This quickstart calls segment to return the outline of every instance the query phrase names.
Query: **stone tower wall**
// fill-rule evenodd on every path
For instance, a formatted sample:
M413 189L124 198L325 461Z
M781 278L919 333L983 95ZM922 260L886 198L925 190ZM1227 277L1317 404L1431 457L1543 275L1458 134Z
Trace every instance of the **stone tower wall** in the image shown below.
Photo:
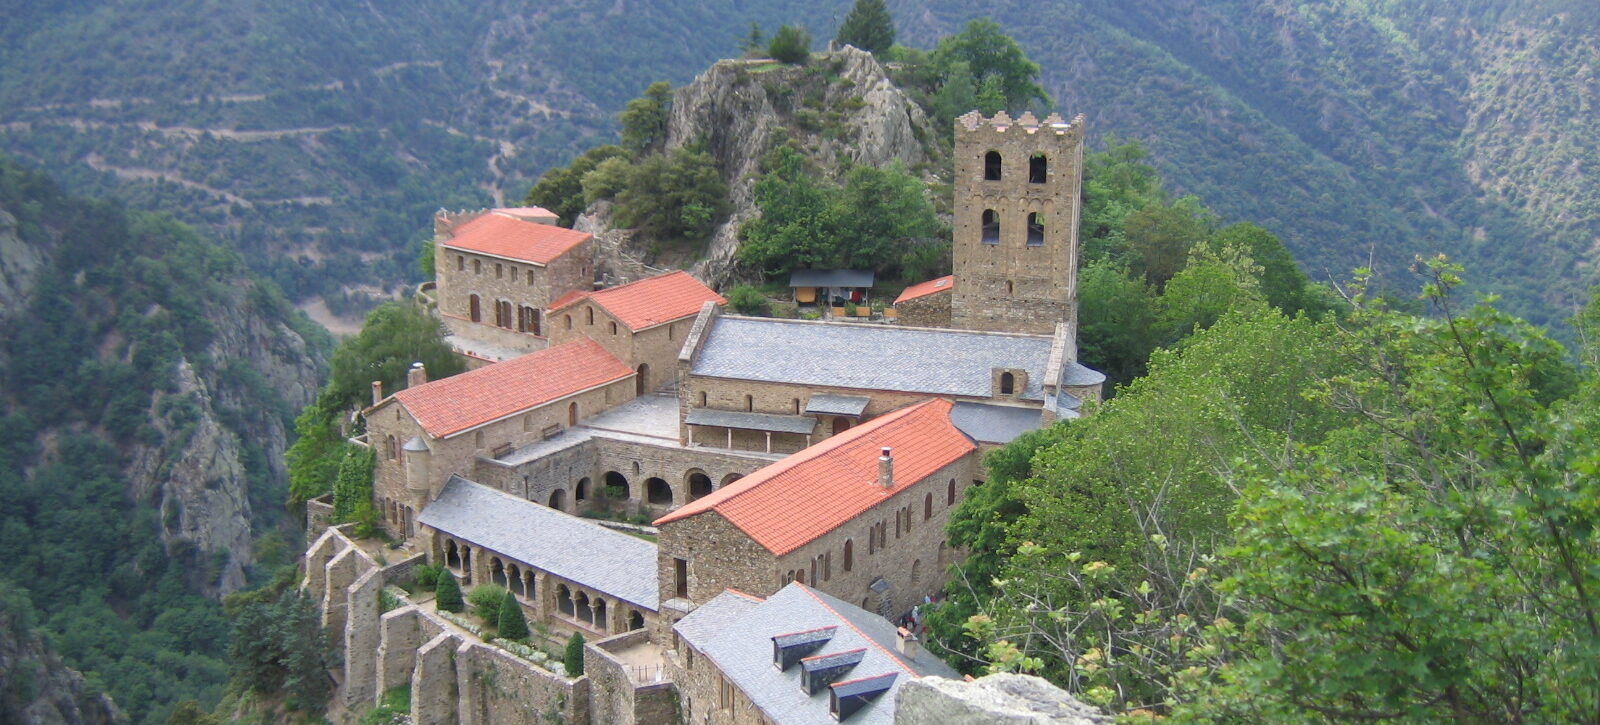
M1076 278L1082 173L1084 116L1080 115L1068 123L1054 113L1041 122L1028 113L1015 120L1003 112L990 119L973 112L957 119L955 130L955 211L953 261L956 283L951 302L952 326L965 329L1052 334L1057 322L1076 320ZM983 219L986 209L996 212L1000 226L997 244L983 241ZM1029 245L1028 216L1040 213L1044 227L1043 244ZM1042 153L1047 169L1041 184L1030 181L1030 159ZM992 151L1000 154L1000 179L986 179L986 155Z

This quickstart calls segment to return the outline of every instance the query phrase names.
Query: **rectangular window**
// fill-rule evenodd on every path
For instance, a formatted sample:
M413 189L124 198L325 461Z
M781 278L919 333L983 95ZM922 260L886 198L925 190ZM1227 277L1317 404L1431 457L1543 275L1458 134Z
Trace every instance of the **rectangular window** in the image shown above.
M674 558L675 597L688 599L688 564L687 560L679 558Z
M731 683L725 679L719 681L719 707L722 709L731 709L734 704L734 689Z

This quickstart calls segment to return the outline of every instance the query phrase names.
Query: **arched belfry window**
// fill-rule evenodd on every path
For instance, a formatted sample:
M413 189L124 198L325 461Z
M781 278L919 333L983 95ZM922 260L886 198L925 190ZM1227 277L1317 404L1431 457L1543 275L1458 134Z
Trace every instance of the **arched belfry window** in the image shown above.
M1000 238L1000 226L998 213L991 209L987 209L982 213L981 238L983 243L988 244L999 244Z
M1015 384L1015 376L1009 372L1001 373L1000 380L1000 392L1004 395L1010 395L1014 394Z
M1042 214L1036 212L1028 214L1027 221L1027 246L1043 246L1045 238L1045 231Z
M1046 182L1048 167L1047 157L1043 154L1034 154L1029 161L1029 182L1033 184L1042 184Z
M990 181L996 181L1001 179L1002 169L1002 158L999 152L995 151L989 151L985 154L984 161L984 179Z

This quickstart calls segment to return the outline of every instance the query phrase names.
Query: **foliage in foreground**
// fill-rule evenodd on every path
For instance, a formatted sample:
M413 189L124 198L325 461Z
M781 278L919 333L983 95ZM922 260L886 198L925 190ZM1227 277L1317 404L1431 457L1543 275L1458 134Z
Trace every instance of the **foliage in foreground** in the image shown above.
M336 653L325 630L315 603L285 580L274 586L230 599L234 622L229 649L235 680L260 693L285 695L288 709L318 713L326 704L334 684L327 671L335 662Z
M1600 718L1600 543L1598 539L1600 383L1592 367L1578 375L1544 333L1483 303L1464 308L1456 297L1458 270L1438 260L1423 266L1428 318L1397 311L1354 286L1347 318L1309 328L1309 349L1290 347L1277 382L1181 394L1187 383L1163 359L1139 390L1117 397L1059 445L1037 448L1014 498L991 598L966 599L979 612L961 622L933 617L941 639L989 669L1036 670L1091 701L1124 713L1143 709L1194 722L1317 722L1336 721L1455 722L1594 721ZM1119 444L1125 461L1162 460L1168 447L1190 447L1190 462L1115 480L1106 448L1083 442L1140 424L1151 434ZM1227 339L1227 321L1194 338L1174 355L1248 358L1265 340ZM1205 426L1164 421L1174 408L1199 405L1206 413L1182 414ZM958 512L969 527L995 515L975 509ZM1240 325L1273 324L1270 312ZM1114 484L1096 496L1099 479Z

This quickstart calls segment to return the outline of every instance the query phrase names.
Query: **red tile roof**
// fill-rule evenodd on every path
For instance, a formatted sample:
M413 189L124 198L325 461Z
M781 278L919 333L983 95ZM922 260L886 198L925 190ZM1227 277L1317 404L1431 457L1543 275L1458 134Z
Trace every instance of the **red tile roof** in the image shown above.
M590 234L541 223L526 221L492 210L458 227L444 243L448 247L520 261L547 264L591 238Z
M895 300L895 304L940 292L946 292L953 288L954 275L949 275L916 284L906 288Z
M443 438L593 387L621 379L633 374L632 370L593 340L580 340L539 351L397 392L393 397L411 414L432 438Z
M975 450L975 445L950 422L951 401L937 398L882 416L765 467L655 521L658 526L709 511L716 512L775 555L783 555L847 523L865 511ZM878 486L880 448L892 448L894 486L888 490Z
M564 295L551 304L549 311L553 312L585 298L591 299L635 332L667 322L698 314L706 300L725 305L727 300L684 271L675 271L596 292L575 292Z

